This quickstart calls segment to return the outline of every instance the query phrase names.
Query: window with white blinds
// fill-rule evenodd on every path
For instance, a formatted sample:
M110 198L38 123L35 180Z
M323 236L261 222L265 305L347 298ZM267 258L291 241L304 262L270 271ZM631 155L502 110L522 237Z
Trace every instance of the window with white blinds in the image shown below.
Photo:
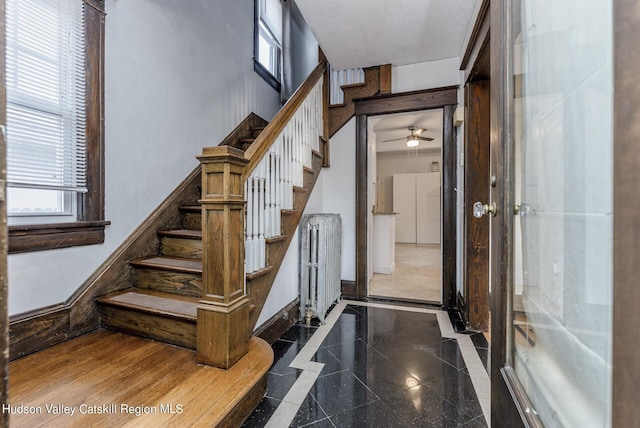
M6 0L6 77L7 99L7 183L9 187L63 191L86 192L85 77L85 64L83 0Z

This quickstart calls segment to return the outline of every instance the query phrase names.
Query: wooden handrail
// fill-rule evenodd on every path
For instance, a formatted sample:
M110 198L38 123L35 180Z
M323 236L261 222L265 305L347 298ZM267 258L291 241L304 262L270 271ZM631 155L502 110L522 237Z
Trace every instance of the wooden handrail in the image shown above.
M249 162L244 169L243 178L245 180L249 177L260 161L263 158L289 121L322 76L327 66L327 62L323 60L318 64L305 81L295 92L246 151L244 155Z

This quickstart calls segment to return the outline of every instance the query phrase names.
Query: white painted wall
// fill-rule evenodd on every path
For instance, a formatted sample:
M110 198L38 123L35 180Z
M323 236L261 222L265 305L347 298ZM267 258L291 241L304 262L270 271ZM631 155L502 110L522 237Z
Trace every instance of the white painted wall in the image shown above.
M111 220L104 244L9 256L9 311L14 314L61 302L67 299L137 226L197 165L195 157L206 145L215 145L248 114L253 111L269 120L277 112L279 95L253 71L253 1L230 2L154 0L119 1L107 0L105 80L106 136L106 219Z
M331 156L330 160L331 165L323 178L323 208L325 213L337 213L341 215L342 221L342 280L355 281L355 263L356 259L355 240L355 227L356 223L355 210L355 135L356 129L355 118L352 119L330 139Z
M395 93L426 89L451 86L460 84L459 72L460 58L456 57L440 60L392 67L392 92Z
M285 306L299 297L299 236L298 229L296 229L289 248L282 263L257 321L256 328L258 328L281 310Z
M314 36L294 1L292 4L291 13L292 18L291 25L291 31L293 59L293 80L294 88L299 87L306 79L306 78L318 63L318 44Z

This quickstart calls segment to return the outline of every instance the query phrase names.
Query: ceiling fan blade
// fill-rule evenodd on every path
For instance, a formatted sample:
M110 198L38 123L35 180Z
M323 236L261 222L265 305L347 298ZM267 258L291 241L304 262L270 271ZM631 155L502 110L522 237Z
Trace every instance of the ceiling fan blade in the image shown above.
M417 139L425 141L432 141L435 139L428 137L417 136L416 135Z
M400 126L398 127L380 128L376 129L376 132L381 132L398 131L402 130L406 132L408 132L408 127L406 126Z
M419 136L427 129L421 128L414 130L414 135Z
M401 137L403 138L399 138L387 140L383 140L382 142L390 142L395 141L406 140L406 137Z

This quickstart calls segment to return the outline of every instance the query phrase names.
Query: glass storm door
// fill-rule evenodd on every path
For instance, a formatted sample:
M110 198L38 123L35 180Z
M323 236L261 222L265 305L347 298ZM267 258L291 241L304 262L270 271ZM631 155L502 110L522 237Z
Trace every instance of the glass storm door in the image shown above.
M500 184L492 190L492 200L497 202L497 216L492 219L493 238L502 231L502 237L492 241L492 254L500 263L492 263L492 277L501 282L504 292L498 299L503 305L503 326L499 362L491 376L500 376L510 394L493 395L494 400L510 396L521 418L533 426L558 427L611 427L613 249L613 0L515 0L500 2L503 30L503 109L502 123L507 125L499 144L492 148L492 170ZM506 403L494 403L494 410Z

